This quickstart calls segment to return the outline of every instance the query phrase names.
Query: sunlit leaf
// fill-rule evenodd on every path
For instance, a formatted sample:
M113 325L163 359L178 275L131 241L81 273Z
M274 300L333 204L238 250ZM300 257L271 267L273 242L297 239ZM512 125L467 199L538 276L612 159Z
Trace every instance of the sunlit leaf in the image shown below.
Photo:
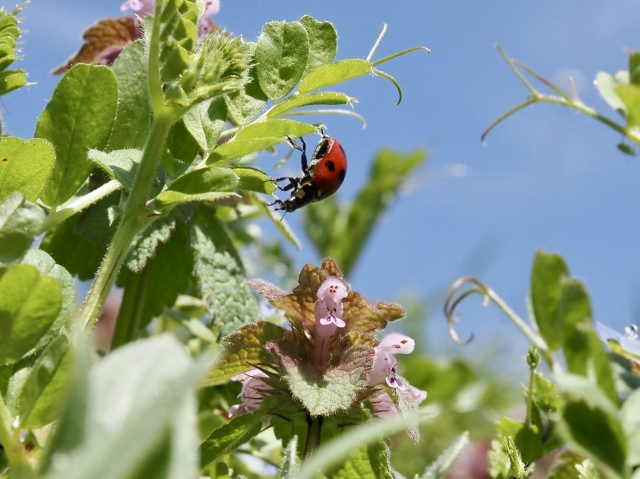
M304 77L298 89L300 93L307 93L322 88L343 82L371 73L371 64L365 60L359 59L349 59L321 66L312 71Z
M53 147L48 141L39 139L25 140L19 138L7 137L0 142L0 201L15 191L19 191L29 201L36 201L45 187L54 165L55 157Z
M217 98L203 101L186 111L183 117L184 124L196 141L206 156L216 148L218 140L227 120L227 110L223 99L219 97Z
M199 201L219 199L230 195L238 186L238 177L229 169L214 167L210 167L195 170L181 177L166 190L156 197L155 203L158 208L164 208L175 204Z
M337 51L337 32L331 23L327 21L319 22L309 15L305 15L299 20L307 32L309 39L309 56L303 76L317 67L334 62Z
M21 194L16 192L11 194L0 203L0 271L7 266L22 259L31 246L35 237L40 233L45 217L44 211L38 206L30 202L26 202Z
M293 95L270 108L267 113L267 118L275 118L293 109L313 105L335 105L348 104L350 105L357 100L342 93L334 92L319 92L321 93L309 94L305 94Z

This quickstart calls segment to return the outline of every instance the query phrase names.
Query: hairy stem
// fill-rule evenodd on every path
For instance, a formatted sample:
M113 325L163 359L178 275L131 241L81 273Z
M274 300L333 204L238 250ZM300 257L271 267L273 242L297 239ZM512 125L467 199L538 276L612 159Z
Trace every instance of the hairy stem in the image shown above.
M10 416L3 399L0 394L0 439L11 468L11 479L32 479L35 475L25 450L20 440L19 431L13 428Z
M308 428L303 455L303 458L306 459L316 450L320 447L321 441L322 426L324 417L320 416L313 418L308 414L307 419Z
M99 316L107 296L116 278L133 238L151 221L151 212L144 208L160 159L169 130L173 122L172 116L166 115L157 115L154 119L149 138L139 166L133 186L128 199L123 218L116 231L82 309L80 315L83 326L91 330L94 326Z

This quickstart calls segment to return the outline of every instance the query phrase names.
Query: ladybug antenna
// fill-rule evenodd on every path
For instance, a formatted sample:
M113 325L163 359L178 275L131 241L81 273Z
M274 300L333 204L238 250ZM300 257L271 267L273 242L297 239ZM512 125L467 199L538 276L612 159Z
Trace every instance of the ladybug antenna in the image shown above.
M326 136L324 132L324 127L322 126L319 128L320 130L321 137L322 135L323 137Z

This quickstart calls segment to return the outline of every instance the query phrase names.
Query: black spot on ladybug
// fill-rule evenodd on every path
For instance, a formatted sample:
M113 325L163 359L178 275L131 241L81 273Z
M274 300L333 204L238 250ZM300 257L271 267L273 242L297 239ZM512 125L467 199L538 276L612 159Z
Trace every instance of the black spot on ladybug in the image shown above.
M335 165L333 161L329 160L325 163L327 167L331 172L335 171Z
M340 182L343 182L346 175L346 169L342 169L339 173Z

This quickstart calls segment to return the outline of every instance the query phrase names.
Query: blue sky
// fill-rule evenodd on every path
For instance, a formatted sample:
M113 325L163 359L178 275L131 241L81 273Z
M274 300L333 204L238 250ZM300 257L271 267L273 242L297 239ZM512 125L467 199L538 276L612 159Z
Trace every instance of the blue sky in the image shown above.
M494 48L495 43L548 77L566 86L568 74L574 76L582 101L617 120L615 113L601 100L592 82L598 71L615 72L627 66L626 48L639 49L640 4L631 0L514 2L354 1L224 1L215 22L253 41L267 20L296 20L305 13L334 22L339 34L338 59L366 56L385 22L390 26L376 56L381 57L414 45L428 45L432 54L414 53L384 66L403 85L404 102L396 108L396 89L383 78L364 78L344 85L345 91L359 100L355 110L367 119L367 129L351 118L321 118L349 153L349 173L340 192L343 198L353 195L363 183L374 153L385 146L405 151L426 147L431 159L419 176L416 188L401 199L382 220L349 282L373 300L395 300L404 290L430 296L434 312L429 330L437 340L430 343L441 350L446 331L438 293L460 275L478 275L524 316L532 258L539 247L565 255L572 273L585 281L591 293L595 318L617 328L640 320L640 236L638 208L640 201L640 162L616 150L620 136L589 118L558 106L538 105L525 109L493 131L482 146L479 134L496 116L525 99L527 92ZM82 32L98 18L120 15L119 1L34 0L23 12L25 33L21 65L36 84L3 98L5 129L16 136L31 137L35 123L58 79L48 73L79 48ZM480 312L479 302L465 309L464 331L475 330L479 345L510 343L518 335L495 310ZM295 257L298 264L317 260L307 243ZM467 172L464 177L441 177L442 172L461 164ZM303 238L298 216L286 217ZM493 340L499 329L502 338Z

